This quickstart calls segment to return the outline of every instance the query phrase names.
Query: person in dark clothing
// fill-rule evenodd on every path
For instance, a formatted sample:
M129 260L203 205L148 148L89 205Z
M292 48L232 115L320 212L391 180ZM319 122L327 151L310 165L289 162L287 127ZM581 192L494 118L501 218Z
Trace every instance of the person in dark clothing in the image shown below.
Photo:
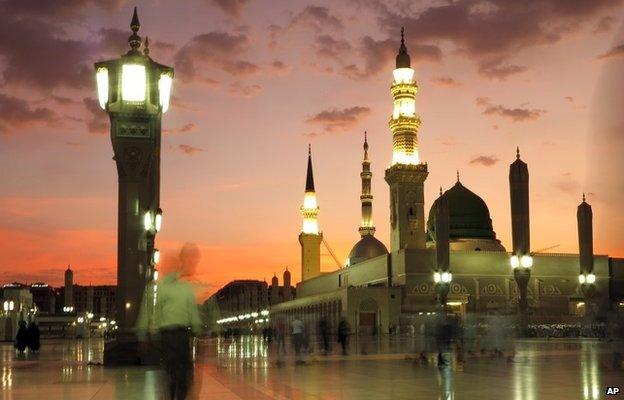
M28 332L26 322L22 320L18 324L19 327L16 336L15 343L15 347L20 353L24 353L25 350L28 344Z
M322 317L319 322L319 332L322 340L323 350L326 356L329 352L329 323L326 317Z
M346 318L342 318L339 323L338 328L338 341L341 345L342 349L342 354L347 356L348 339L350 331L349 323L347 322Z
M28 341L27 345L31 352L37 352L40 348L40 331L36 323L33 320L28 326Z

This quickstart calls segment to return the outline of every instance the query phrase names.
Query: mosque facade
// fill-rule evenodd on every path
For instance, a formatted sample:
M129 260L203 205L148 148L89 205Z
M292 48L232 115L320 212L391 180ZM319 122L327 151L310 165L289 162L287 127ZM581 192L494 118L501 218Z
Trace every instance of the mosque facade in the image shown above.
M418 88L405 42L402 35L391 87L394 108L389 123L392 139L392 165L386 169L384 178L390 189L390 250L374 236L372 182L366 134L363 147L361 209L360 240L354 245L343 268L330 272L320 272L320 251L322 232L319 227L319 207L314 186L312 156L309 150L304 200L301 210L304 224L300 235L302 280L296 287L296 299L271 306L271 318L302 318L312 320L325 317L335 324L345 317L356 332L383 332L408 324L414 317L439 310L441 295L448 308L460 315L515 315L522 310L532 322L570 321L588 314L599 316L608 312L624 312L624 259L593 254L592 209L584 198L578 209L579 254L560 254L533 252L530 246L529 171L518 150L509 170L512 230L512 249L506 249L496 237L487 204L457 178L457 182L435 200L425 220L424 193L429 166L420 159L418 133L421 121L416 112L416 96Z

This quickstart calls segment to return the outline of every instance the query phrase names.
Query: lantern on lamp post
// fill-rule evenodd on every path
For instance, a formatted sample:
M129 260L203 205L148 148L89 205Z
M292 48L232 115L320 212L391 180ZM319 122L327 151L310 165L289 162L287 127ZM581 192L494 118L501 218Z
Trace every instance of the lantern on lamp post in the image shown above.
M130 25L132 32L128 40L130 50L119 58L95 63L96 78L99 104L108 114L111 122L111 139L118 175L119 191L118 195L117 310L118 342L132 342L136 341L133 331L146 284L151 278L153 271L154 236L162 220L159 204L161 129L162 114L168 110L173 78L173 68L155 62L150 56L147 37L144 50L140 51L142 41L138 33L140 26L136 6ZM118 362L123 351L105 350L105 361ZM127 353L128 346L120 346ZM127 354L126 358L130 359L135 355Z

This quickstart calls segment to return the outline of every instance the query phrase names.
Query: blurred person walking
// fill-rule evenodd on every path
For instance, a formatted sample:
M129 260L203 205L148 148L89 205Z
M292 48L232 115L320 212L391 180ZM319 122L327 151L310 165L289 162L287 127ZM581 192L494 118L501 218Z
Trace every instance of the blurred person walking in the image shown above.
M319 324L319 332L321 337L323 349L323 354L326 355L329 353L330 348L329 347L330 343L329 335L330 337L329 326L329 320L328 322L327 317L324 316L320 319Z
M291 323L292 333L292 338L293 344L295 351L295 362L298 364L304 363L301 354L302 348L304 344L304 324L300 318L297 315Z
M35 321L33 321L28 325L27 336L27 346L31 352L38 352L40 348L40 331Z
M18 330L16 335L14 347L18 350L20 354L23 354L28 344L28 332L25 320L24 322L22 319L18 324Z
M350 327L348 321L343 317L340 321L338 327L338 341L341 345L342 351L342 355L347 355L348 341L349 336L350 332Z
M148 333L157 333L160 337L160 354L168 379L170 400L181 400L186 399L189 392L193 376L193 364L191 346L192 335L198 336L201 332L201 322L195 298L191 284L181 279L193 277L199 259L199 250L195 244L185 244L180 253L180 263L174 266L173 271L164 276L162 280L155 284L156 290L146 290L137 326L139 340L144 343ZM153 312L149 312L149 303L153 301Z

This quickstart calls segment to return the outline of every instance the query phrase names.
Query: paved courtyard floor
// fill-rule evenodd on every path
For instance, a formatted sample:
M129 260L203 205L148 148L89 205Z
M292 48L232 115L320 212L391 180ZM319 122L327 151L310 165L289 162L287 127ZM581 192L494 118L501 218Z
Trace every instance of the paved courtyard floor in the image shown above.
M409 341L383 339L375 343L352 343L351 356L308 354L304 365L295 365L292 354L287 354L279 365L273 351L256 338L246 338L238 341L224 340L209 340L198 343L196 354L195 384L196 398L225 400L234 399L359 399L504 399L515 400L562 399L604 399L606 386L624 387L624 371L612 368L612 344L586 339L518 340L513 343L516 353L513 361L487 354L467 355L463 370L454 363L445 368L439 369L432 358L429 364L418 363L405 349L410 349ZM40 354L17 357L10 343L0 343L1 400L104 399L163 399L163 375L158 369L147 367L105 367L95 364L102 359L103 342L99 340L63 341L43 341Z

